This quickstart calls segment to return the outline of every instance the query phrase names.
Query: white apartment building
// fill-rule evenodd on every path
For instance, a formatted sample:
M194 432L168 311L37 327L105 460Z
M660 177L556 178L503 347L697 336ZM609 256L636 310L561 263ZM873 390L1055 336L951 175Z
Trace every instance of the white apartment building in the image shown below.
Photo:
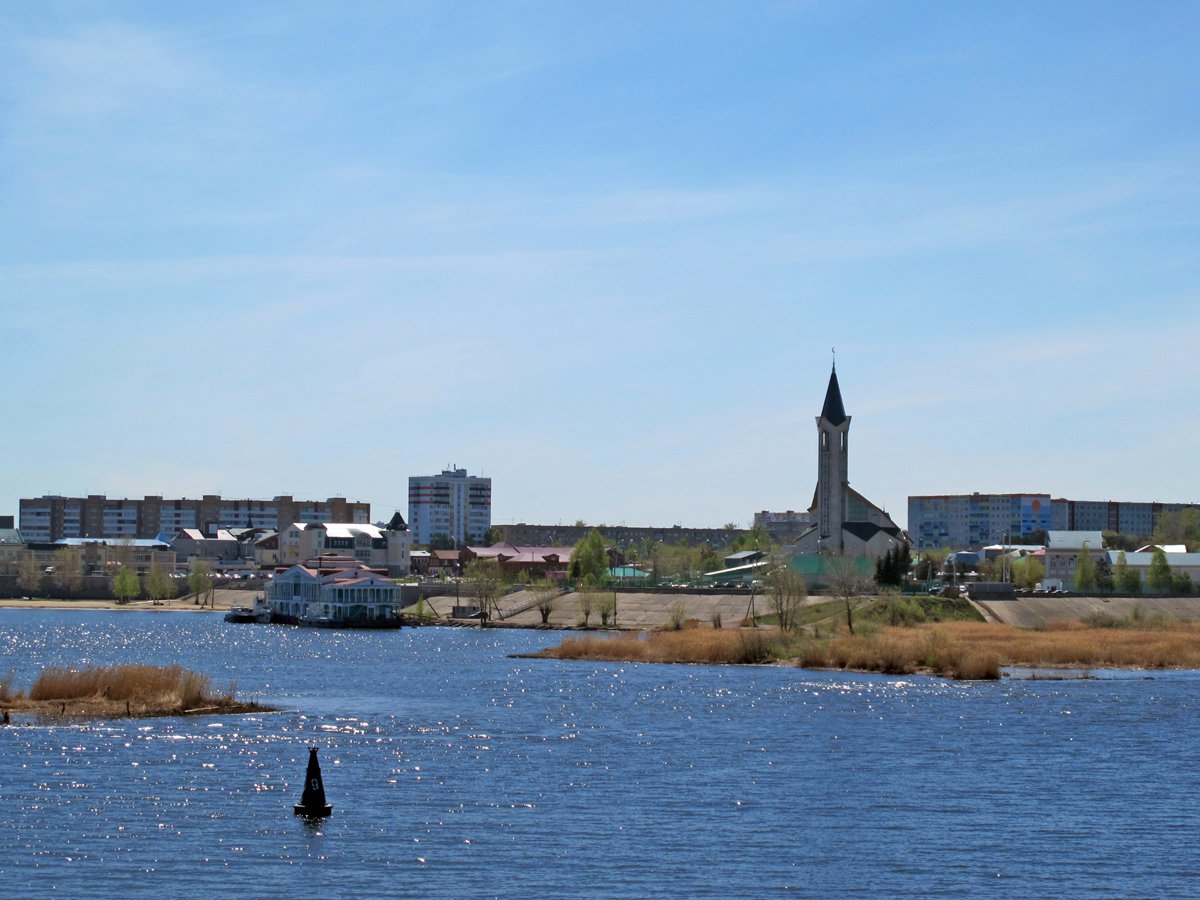
M469 475L465 469L450 468L435 476L414 476L409 478L409 524L417 544L427 545L436 538L448 538L457 546L485 543L491 524L491 478Z

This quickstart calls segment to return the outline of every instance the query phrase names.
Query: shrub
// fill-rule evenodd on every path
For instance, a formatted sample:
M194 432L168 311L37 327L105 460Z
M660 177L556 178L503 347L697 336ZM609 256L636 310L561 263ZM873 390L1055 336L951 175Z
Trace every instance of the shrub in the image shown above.
M1103 612L1095 612L1081 618L1080 623L1084 626L1094 628L1114 628L1121 627L1125 622L1110 614Z
M616 607L616 595L610 592L605 592L597 596L596 605L596 610L601 619L602 626L607 627L610 619L615 617Z
M907 627L927 621L925 611L915 599L899 597L887 603L887 620L889 625L901 627Z
M0 702L7 702L20 698L20 691L13 692L12 687L12 683L15 673L11 671L0 680Z
M924 666L936 671L942 671L949 657L949 642L941 630L934 629L927 633L921 659Z
M669 630L679 631L683 628L683 624L685 611L683 603L677 600L668 609Z
M746 664L760 664L768 662L774 658L769 648L766 638L760 632L738 632L734 659L737 663Z
M1000 660L996 654L986 651L964 652L958 659L949 674L956 679L971 680L994 680L1000 678Z

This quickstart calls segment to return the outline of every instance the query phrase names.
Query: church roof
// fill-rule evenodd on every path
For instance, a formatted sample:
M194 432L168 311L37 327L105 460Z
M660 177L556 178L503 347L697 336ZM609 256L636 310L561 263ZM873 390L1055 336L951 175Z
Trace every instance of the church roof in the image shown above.
M846 421L847 417L845 412L835 367L831 374L821 414L822 418L837 426Z
M894 526L890 527L882 526L867 522L848 522L843 524L843 531L850 533L865 542L870 541L876 534L883 532L894 538L900 538L900 529Z

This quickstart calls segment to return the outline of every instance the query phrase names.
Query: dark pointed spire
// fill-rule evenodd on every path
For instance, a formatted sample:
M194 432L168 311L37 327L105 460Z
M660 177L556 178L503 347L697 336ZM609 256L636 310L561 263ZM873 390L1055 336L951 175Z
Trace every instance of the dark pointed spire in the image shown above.
M820 418L827 420L835 426L840 426L847 418L844 408L836 372L836 366L832 370Z

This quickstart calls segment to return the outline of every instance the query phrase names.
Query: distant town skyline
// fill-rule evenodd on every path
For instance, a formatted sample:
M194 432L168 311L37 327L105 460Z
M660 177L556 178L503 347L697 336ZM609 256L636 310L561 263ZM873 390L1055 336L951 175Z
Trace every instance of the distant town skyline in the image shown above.
M851 485L905 524L909 495L1003 492L1140 502L1200 502L1187 462L1199 444L1199 123L1189 111L1200 86L1193 45L1200 7L1178 2L1022 6L983 4L412 4L339 8L319 2L181 5L41 3L0 6L0 337L7 379L0 514L17 515L19 498L44 495L342 497L370 502L376 519L407 509L408 478L456 465L493 480L492 522L748 526L756 510L808 509L816 481L816 432L833 345L852 429Z

